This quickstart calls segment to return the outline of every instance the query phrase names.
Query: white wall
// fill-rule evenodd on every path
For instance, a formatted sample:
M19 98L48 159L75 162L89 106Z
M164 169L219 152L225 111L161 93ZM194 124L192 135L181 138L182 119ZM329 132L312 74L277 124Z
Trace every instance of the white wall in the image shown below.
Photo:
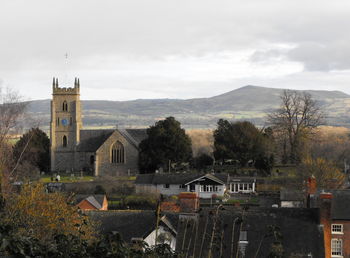
M304 206L302 205L304 204L300 201L281 201L281 207L290 208L296 208Z
M180 188L180 185L178 184L169 184L169 188L166 188L165 185L161 184L163 185L157 185L156 187L158 192L164 195L177 195L181 193L181 192L185 192L188 190L185 188Z
M212 198L213 193L214 194L218 196L223 196L226 188L225 187L224 185L217 185L217 191L207 192L201 192L200 189L200 185L195 185L195 192L198 194L199 198L208 199Z

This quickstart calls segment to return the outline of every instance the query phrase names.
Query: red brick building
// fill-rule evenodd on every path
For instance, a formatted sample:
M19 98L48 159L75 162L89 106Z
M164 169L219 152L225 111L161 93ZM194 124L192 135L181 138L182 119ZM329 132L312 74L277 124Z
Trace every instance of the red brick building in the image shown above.
M309 208L313 208L318 207L320 210L320 224L323 225L324 236L325 256L326 258L337 257L350 257L350 190L331 190L326 192L316 191L316 185L314 178L310 178L308 181L308 199L307 204Z
M76 198L77 207L82 210L108 210L108 203L107 199L105 195L77 195Z

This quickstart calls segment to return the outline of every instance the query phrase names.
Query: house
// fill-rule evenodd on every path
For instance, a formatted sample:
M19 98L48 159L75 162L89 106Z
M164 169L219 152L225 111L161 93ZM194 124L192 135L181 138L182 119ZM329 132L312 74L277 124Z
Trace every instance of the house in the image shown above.
M316 178L312 176L308 179L306 193L307 191L307 207L313 208L316 207L320 209L320 217L321 223L323 226L324 234L325 258L338 257L350 257L350 190L317 190Z
M227 175L220 175L220 176L209 174L204 174L181 173L177 174L146 174L138 175L135 181L135 185L136 193L154 193L166 195L177 195L183 192L194 192L198 194L199 198L210 198L214 195L220 196L224 195L226 189L226 185L227 181L226 179Z
M114 176L132 174L136 174L138 170L139 143L147 137L146 129L124 129L96 130L83 130L82 113L80 98L80 81L76 78L74 83L74 87L60 87L58 83L58 79L54 77L52 88L51 114L50 131L50 140L51 172L59 172L86 171L96 176L101 176L105 175Z
M326 250L326 257L350 257L350 190L330 190L326 192L322 191L318 191L309 197L309 201L308 203L309 207L319 207L323 212L321 218L321 222L324 228L325 236L324 234L324 239Z
M155 245L157 239L157 244L164 243L169 244L172 250L175 250L176 245L177 229L178 214L166 213L162 213L159 218L158 229L156 228L157 222L157 216L155 211L129 211L109 211L103 212L95 211L87 213L92 219L98 222L101 233L105 234L111 232L120 234L123 240L130 244L137 243L144 241L150 247Z
M108 202L106 196L107 195L81 195L79 194L75 196L76 204L77 207L82 210L108 210Z
M151 193L167 195L177 195L183 192L194 192L198 194L199 198L208 199L212 198L213 195L219 196L223 196L226 191L233 194L240 193L254 193L256 190L256 180L253 178L239 178L231 177L227 174L223 173L213 174L176 173L162 174L142 174L138 175L135 181L135 185L136 193Z

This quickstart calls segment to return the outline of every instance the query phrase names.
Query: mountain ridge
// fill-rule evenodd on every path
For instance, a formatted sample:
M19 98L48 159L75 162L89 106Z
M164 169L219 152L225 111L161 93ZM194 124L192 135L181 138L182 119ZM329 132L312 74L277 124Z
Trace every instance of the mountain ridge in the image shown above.
M118 125L128 127L143 127L151 125L158 120L170 116L175 116L186 128L213 128L219 118L234 120L240 120L244 119L249 120L259 125L264 125L264 115L279 106L281 93L286 89L264 87L248 85L222 94L206 98L178 99L139 99L124 101L98 100L82 100L83 120L85 126L105 127ZM350 113L350 95L340 91L308 90L298 90L298 91L310 93L314 99L318 101L322 107L327 110L327 117L331 125L337 125L346 126L350 125L350 120L347 114ZM28 113L42 120L42 124L48 124L50 120L50 99L29 101Z

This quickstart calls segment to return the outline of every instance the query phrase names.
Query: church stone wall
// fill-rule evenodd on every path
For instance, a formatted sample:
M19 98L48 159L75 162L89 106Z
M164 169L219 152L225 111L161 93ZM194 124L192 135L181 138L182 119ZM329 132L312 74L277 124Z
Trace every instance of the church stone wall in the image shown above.
M79 171L90 172L91 172L92 175L94 170L95 165L95 161L96 157L95 156L95 152L75 152L75 170ZM92 164L91 161L91 157L93 157L94 162Z
M138 171L138 149L133 145L123 136L116 130L97 151L96 162L96 168L95 175L98 176L108 175L113 176L127 175L128 173L132 174L136 174ZM124 148L124 155L125 159L123 164L117 164L111 163L111 149L113 144L118 141L123 144Z
M74 160L74 154L73 150L72 152L64 151L66 152L60 152L56 151L55 154L55 172L72 172L73 168Z

